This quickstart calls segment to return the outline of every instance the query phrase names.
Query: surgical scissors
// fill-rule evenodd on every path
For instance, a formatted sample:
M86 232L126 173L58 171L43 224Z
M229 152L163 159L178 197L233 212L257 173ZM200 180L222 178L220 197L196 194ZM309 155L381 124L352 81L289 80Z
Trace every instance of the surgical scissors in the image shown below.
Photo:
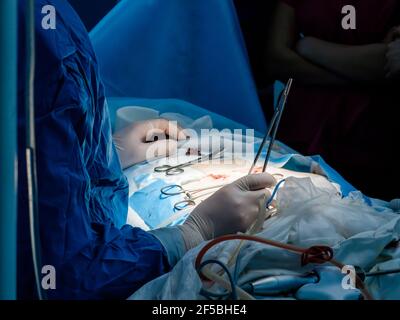
M200 157L194 160L181 164L174 166L168 165L164 165L153 168L155 172L160 173L165 172L165 174L170 176L173 175L178 175L183 173L185 167L188 167L193 165L199 163L209 160L216 159L218 159L214 157L222 153L224 149L219 149L221 150L216 151L204 156L200 156Z
M174 184L176 185L170 185L162 188L160 193L166 196L173 196L183 194L185 194L185 199L174 204L174 209L178 211L182 210L188 207L188 206L192 206L196 205L196 200L197 200L205 196L213 193L213 191L208 192L197 196L195 195L203 191L207 191L223 187L227 184L221 184L213 186L192 190L185 190L182 186Z
M268 140L270 140L262 172L265 172L268 165L274 143L275 143L277 133L281 119L282 115L284 111L289 93L293 82L293 78L290 78L287 83L279 98L278 105L274 113L273 117L271 121L270 127L267 133L264 137L262 142L257 152L256 156L252 165L248 173L251 174L258 161L265 146Z

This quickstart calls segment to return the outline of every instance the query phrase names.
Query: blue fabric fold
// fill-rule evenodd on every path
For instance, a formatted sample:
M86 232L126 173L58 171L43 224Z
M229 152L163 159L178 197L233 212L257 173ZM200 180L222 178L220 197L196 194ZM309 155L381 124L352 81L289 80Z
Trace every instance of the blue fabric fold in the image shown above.
M107 96L118 97L130 97L160 99L169 98L181 99L222 115L264 133L266 126L256 89L251 73L247 53L232 0L168 0L123 0L92 30L91 37L99 62L106 89Z

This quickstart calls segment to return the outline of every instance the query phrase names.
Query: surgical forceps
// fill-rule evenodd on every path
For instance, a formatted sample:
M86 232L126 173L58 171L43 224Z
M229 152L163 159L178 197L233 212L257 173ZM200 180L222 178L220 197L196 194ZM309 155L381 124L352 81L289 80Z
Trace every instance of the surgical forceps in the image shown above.
M213 186L202 188L194 190L185 190L182 186L178 185L170 185L162 188L160 193L166 196L173 196L183 194L185 194L185 199L174 204L174 209L178 211L182 210L188 207L188 206L192 206L196 205L196 200L197 200L209 194L213 194L213 191L199 195L196 195L201 192L215 189L220 188L227 184L221 184Z
M191 166L195 164L210 160L216 159L218 159L214 157L222 153L224 149L219 149L221 150L216 151L204 156L200 156L200 157L194 160L181 164L174 166L168 165L164 165L153 168L155 172L160 173L165 172L168 176L181 174L184 172L184 168L187 167Z
M289 93L293 82L293 78L290 78L287 83L279 98L278 105L274 113L271 123L270 127L267 133L264 137L262 142L257 152L256 156L252 165L248 173L251 174L259 159L267 141L270 140L262 172L265 172L268 165L273 146L275 142L277 133L281 119L282 115L284 111Z

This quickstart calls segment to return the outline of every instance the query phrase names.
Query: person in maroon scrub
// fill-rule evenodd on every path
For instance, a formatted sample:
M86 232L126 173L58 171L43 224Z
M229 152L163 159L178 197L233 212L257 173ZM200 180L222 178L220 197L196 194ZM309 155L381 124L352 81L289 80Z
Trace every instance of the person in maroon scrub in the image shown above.
M303 154L319 154L357 188L369 196L385 199L398 198L398 191L390 183L394 179L399 179L400 162L395 153L400 144L399 117L400 99L400 89L398 79L391 78L387 70L387 55L388 49L399 33L395 27L400 25L399 14L400 0L280 0L276 9L267 49L267 69L270 75L285 82L290 76L296 80L280 127L279 139ZM352 6L349 12L348 5Z

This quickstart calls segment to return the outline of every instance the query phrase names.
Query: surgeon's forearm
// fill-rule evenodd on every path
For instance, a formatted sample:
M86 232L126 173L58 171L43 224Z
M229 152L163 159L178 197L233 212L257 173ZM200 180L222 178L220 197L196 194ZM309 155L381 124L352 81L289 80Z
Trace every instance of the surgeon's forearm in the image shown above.
M313 85L344 85L346 81L333 73L308 61L299 55L295 50L299 32L297 26L295 11L291 6L279 1L276 8L271 28L269 33L266 54L266 71L271 79L278 79L284 81L291 77L295 79L297 83Z
M297 52L303 57L313 63L341 76L353 82L375 82L384 79L385 75L384 69L386 62L387 45L383 43L355 46L350 46L332 43L311 37L306 37L298 41L297 48Z
M163 245L167 253L169 265L172 267L180 260L187 251L197 246L205 241L213 238L214 236L212 231L213 227L197 216L192 214L183 225L176 227L163 228L150 231Z
M171 227L167 228L163 228L150 231L150 233L158 239L161 243L165 249L170 267L172 267L183 257L187 250L185 243L184 237L179 227Z
M306 85L323 85L327 86L329 85L340 86L344 85L348 82L339 76L304 59L293 50L286 48L282 48L281 50L269 55L269 61L266 67L270 76L271 76L285 82L288 78L292 78L296 79L296 82Z

